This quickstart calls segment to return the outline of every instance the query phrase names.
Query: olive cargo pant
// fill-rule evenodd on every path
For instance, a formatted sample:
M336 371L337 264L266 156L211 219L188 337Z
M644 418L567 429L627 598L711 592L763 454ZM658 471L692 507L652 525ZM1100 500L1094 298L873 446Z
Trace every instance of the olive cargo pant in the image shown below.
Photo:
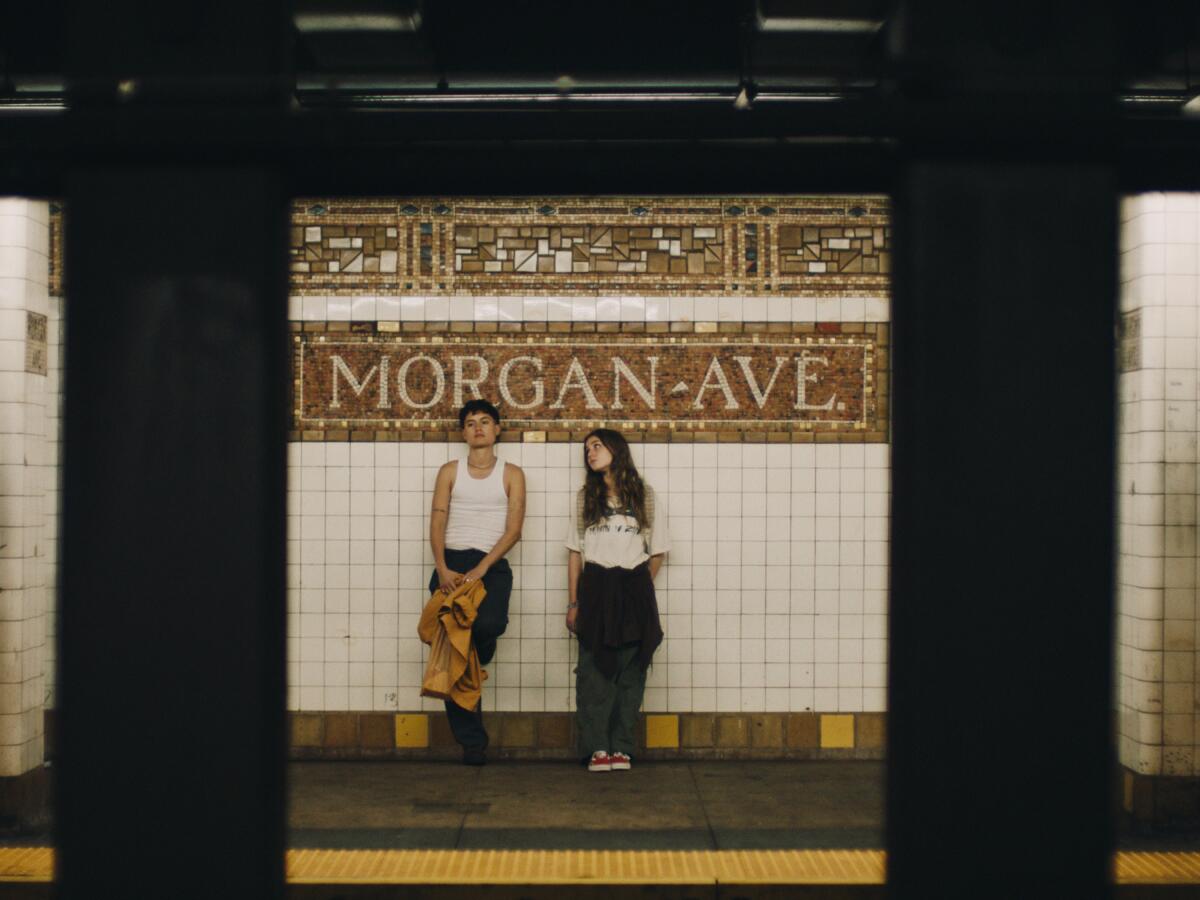
M635 731L636 717L641 706L646 682L646 671L638 663L640 642L621 645L617 652L616 676L608 678L597 669L591 652L579 644L576 686L578 749L581 756L589 756L597 750L624 753L632 757L635 746Z

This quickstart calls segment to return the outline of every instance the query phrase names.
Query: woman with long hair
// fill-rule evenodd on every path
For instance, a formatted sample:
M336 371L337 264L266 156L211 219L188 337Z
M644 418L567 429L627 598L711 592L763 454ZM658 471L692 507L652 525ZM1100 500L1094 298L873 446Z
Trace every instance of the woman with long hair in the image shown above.
M584 442L585 482L574 500L566 546L569 551L567 628L579 638L576 694L579 748L591 772L631 769L636 716L643 700L648 665L663 637L653 582L670 544L664 511L656 506L654 490L640 477L623 435L603 427L588 434Z

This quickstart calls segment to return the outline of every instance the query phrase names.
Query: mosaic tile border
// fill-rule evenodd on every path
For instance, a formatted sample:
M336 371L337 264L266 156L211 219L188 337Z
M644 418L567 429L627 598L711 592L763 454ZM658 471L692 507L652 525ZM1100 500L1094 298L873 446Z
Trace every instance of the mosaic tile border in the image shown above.
M888 296L891 236L889 199L882 196L826 196L782 197L596 197L299 199L294 202L289 252L292 294L358 294L503 296L555 294L560 296L639 295L730 295Z
M289 441L457 441L460 435L449 419L409 424L404 419L374 423L328 420L315 423L303 422L299 406L302 391L301 366L303 346L313 337L366 344L392 339L402 333L432 347L469 341L472 335L487 335L491 339L524 346L535 339L541 347L569 345L572 335L606 335L633 342L644 341L647 347L663 346L665 342L742 343L784 341L800 346L819 342L869 344L871 363L864 385L865 421L851 425L834 422L767 422L752 418L684 422L624 420L612 417L563 421L561 429L531 420L511 419L501 437L503 441L564 442L581 440L591 428L604 424L621 429L631 441L658 442L883 443L888 440L890 327L883 323L562 323L382 322L293 322L292 428Z
M1120 315L1118 326L1117 355L1117 372L1132 372L1141 368L1141 309Z
M52 201L49 205L49 242L48 265L48 291L51 296L63 297L63 208L61 204Z
M882 759L885 750L887 714L880 712L829 713L815 712L791 713L653 713L639 713L635 738L639 758L651 759ZM359 759L382 758L423 759L454 758L461 754L444 715L421 712L293 711L289 713L289 756L293 759ZM575 759L575 717L573 713L489 712L487 722L490 735L489 755L504 759Z

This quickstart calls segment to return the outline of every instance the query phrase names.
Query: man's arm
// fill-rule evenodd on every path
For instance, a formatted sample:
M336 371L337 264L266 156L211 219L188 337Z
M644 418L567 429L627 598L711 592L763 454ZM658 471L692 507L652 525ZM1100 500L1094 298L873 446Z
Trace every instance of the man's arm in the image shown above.
M524 473L518 466L506 464L505 481L508 494L508 504L505 530L500 539L478 565L465 575L468 580L475 580L483 577L493 564L503 557L521 537L526 505L526 491Z
M436 479L431 507L430 524L430 544L441 587L448 591L458 586L463 577L460 573L450 572L445 561L445 536L451 494L456 463L452 462L442 465Z

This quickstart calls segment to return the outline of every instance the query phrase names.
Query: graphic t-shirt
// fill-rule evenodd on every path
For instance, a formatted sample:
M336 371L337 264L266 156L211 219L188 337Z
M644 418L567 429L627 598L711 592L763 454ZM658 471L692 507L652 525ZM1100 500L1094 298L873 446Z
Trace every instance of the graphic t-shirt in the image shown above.
M590 562L606 567L635 568L652 556L669 552L669 535L664 505L656 500L653 527L647 535L628 508L619 508L610 501L608 514L598 522L585 528L582 547L579 540L578 503L571 503L571 517L565 543L568 549L582 554L585 563Z

